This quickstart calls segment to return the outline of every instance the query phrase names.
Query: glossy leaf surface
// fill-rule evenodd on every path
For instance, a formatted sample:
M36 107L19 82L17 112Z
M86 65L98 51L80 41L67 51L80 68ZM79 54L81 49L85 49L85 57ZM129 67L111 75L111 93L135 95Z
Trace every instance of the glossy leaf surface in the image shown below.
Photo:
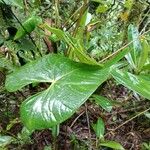
M112 75L116 81L130 89L138 93L144 97L150 100L150 81L146 80L143 78L139 76L135 75L132 74L128 72L124 72L116 69L113 69L111 72Z
M104 97L99 95L94 95L96 94L92 95L92 96L97 104L101 106L103 109L109 112L112 110L113 104L111 101Z
M24 124L30 129L38 129L49 128L62 122L71 116L87 99L96 89L100 84L106 80L109 74L109 68L104 69L100 69L100 67L92 66L76 63L64 57L55 55L48 55L40 59L26 65L21 68L22 69L17 70L12 74L8 75L5 83L6 87L9 91L15 91L21 89L22 87L31 83L42 82L50 82L51 84L49 88L28 98L21 106L21 118Z

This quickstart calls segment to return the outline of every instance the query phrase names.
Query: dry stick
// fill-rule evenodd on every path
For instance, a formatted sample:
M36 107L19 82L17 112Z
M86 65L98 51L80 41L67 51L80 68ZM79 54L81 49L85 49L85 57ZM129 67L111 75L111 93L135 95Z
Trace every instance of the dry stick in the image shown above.
M87 106L88 108L87 103L85 103L85 105L86 111L85 109L86 115L87 123L89 134L88 132L89 136L89 140L90 144L89 150L92 150L91 143L92 143L91 136L90 123L88 112L88 110Z
M74 120L70 126L70 128L72 128L77 120L86 112L84 111L82 111Z
M110 58L114 56L120 52L122 50L127 47L134 42L132 41L130 42L119 49L113 53L109 55L100 61L98 62L101 63Z
M141 31L140 34L142 34L142 33L146 28L149 24L150 22L147 22Z
M114 131L118 129L129 122L138 117L142 115L148 111L150 110L150 108L147 109L139 113L128 120L121 124L117 127L114 129L112 130Z
M138 107L124 110L112 113L114 115L115 115L119 114L133 111L138 110L144 107L142 106L138 106ZM110 116L111 114L110 113L105 116Z
M139 27L147 16L149 14L150 10L150 8L145 15L141 20L138 26ZM140 34L142 34L142 33L146 27L149 23L150 22L147 22L141 31Z
M108 135L108 134L113 132L117 130L121 127L128 123L134 119L142 115L148 111L150 110L150 108L147 109L139 113L128 120L127 120L123 123L118 126L114 129L111 129L113 130L105 135L105 136Z
M132 41L128 43L113 53L109 55L105 58L98 62L101 63L102 63L112 57L119 53L120 51L127 47L135 41L137 40L132 40ZM149 32L150 32L150 30L149 30L145 32L141 35L139 35L139 38L141 38L141 37Z
M150 11L150 8L145 15L141 20L139 23L138 27L139 27L147 16Z
M77 9L67 20L62 27L63 28L68 24L69 20L73 18L80 10L83 6L83 5Z

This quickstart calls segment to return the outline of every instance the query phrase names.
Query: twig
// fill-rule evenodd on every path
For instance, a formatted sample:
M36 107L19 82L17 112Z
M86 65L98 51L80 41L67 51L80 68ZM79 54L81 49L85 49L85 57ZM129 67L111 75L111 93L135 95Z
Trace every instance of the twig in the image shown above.
M132 41L130 42L119 49L113 53L109 55L100 61L98 62L101 63L105 61L114 56L127 47L134 42Z
M84 111L82 111L74 120L70 126L70 128L72 128L77 120L86 112Z
M131 41L119 49L117 50L113 53L109 55L100 61L98 62L101 63L102 63L110 58L114 56L127 47L135 41L137 40L133 40ZM142 38L142 36L148 33L149 31L150 33L150 30L149 30L145 32L141 35L139 35L139 38Z
M139 106L135 108L132 108L120 111L114 112L113 115L119 114L123 113L130 112L141 109L142 107L143 109L143 106ZM109 116L113 114L108 114L105 116Z
M83 5L77 9L67 20L62 27L63 28L68 24L69 20L71 20L74 16L78 14L80 10L83 6ZM78 20L77 18L76 22Z
M123 123L118 126L110 131L110 132L105 135L105 136L111 133L112 133L120 128L134 119L142 115L148 111L150 110L150 108L147 109L139 113L131 118L127 120Z
M147 22L144 26L140 33L141 35L142 33L146 28L149 24L150 22Z
M86 112L85 110L86 114L87 123L89 134L88 132L89 136L89 140L90 144L89 150L92 150L91 144L92 140L91 141L91 136L90 123L88 112L88 110L87 106L88 108L87 103L85 103Z
M121 124L117 127L114 129L112 130L114 131L118 129L129 122L138 117L142 115L146 112L150 110L150 108L147 109L139 113L128 120Z

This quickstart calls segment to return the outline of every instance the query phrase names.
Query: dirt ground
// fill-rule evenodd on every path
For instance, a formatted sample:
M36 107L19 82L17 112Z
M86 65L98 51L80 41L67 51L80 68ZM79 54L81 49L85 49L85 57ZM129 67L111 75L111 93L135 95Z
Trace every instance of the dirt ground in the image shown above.
M141 112L150 107L150 102L143 99L137 95L134 94L130 91L120 85L114 85L113 81L109 81L101 86L96 92L96 94L103 95L110 99L112 99L119 104L113 108L113 110L109 113L105 111L93 102L89 100L83 105L80 108L72 117L60 125L60 133L56 139L52 138L52 134L50 130L35 131L31 136L29 140L24 141L19 141L8 146L8 149L13 150L43 150L45 146L52 144L55 149L64 150L88 150L90 146L92 150L95 150L96 140L96 136L91 126L91 124L96 122L99 117L103 118L105 125L105 140L113 140L121 143L124 148L128 150L142 150L141 146L143 142L150 142L150 121L145 115L141 115L134 118L137 114ZM22 125L19 120L19 106L24 99L29 96L37 92L37 88L35 90L26 89L20 92L12 93L8 93L4 91L0 93L0 134L11 135L17 138L22 129ZM43 87L38 88L38 89L43 90Z

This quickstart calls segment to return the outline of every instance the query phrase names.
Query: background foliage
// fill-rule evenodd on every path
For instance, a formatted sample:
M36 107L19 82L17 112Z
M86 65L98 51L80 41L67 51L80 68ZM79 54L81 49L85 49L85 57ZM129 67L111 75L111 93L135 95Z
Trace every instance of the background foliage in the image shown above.
M90 140L85 141L89 144L83 144L83 142L77 144L76 137L72 136L74 148L83 146L86 149L96 149L105 147L109 147L113 149L124 149L120 144L108 138L105 139L105 125L101 115L97 115L96 120L89 121L87 106L90 103L98 105L103 108L101 111L107 111L111 114L112 108L117 109L117 105L122 106L119 102L108 95L98 91L109 91L104 85L117 89L117 85L126 87L123 92L128 89L126 96L137 99L131 102L135 108L135 115L113 130L114 131L121 127L132 120L144 114L149 117L149 102L145 102L150 99L150 34L149 30L150 24L150 1L128 0L121 1L113 0L85 0L81 1L75 0L55 0L51 1L45 0L34 0L30 1L26 0L0 0L0 87L1 95L11 94L12 96L18 92L22 97L20 102L16 103L19 96L17 93L16 99L11 98L1 111L3 115L0 119L8 117L6 124L2 122L2 126L0 140L0 147L5 148L11 143L17 143L21 147L27 143L31 142L30 136L34 134L35 130L47 129L51 129L53 138L52 145L52 149L58 149L57 144L57 137L61 130L60 123L64 122L85 105L85 109L89 133L88 135ZM17 124L24 128L17 135L13 136L7 132ZM10 104L15 102L16 110L16 115L11 114L11 110L8 109ZM136 106L141 104L144 100L144 105L140 112L136 110ZM90 129L93 128L95 139L92 141ZM148 143L143 143L143 149L149 147ZM50 149L51 144L46 144L46 148ZM24 91L28 91L26 95L24 95ZM147 118L146 124L150 122ZM127 107L127 104L121 107Z

